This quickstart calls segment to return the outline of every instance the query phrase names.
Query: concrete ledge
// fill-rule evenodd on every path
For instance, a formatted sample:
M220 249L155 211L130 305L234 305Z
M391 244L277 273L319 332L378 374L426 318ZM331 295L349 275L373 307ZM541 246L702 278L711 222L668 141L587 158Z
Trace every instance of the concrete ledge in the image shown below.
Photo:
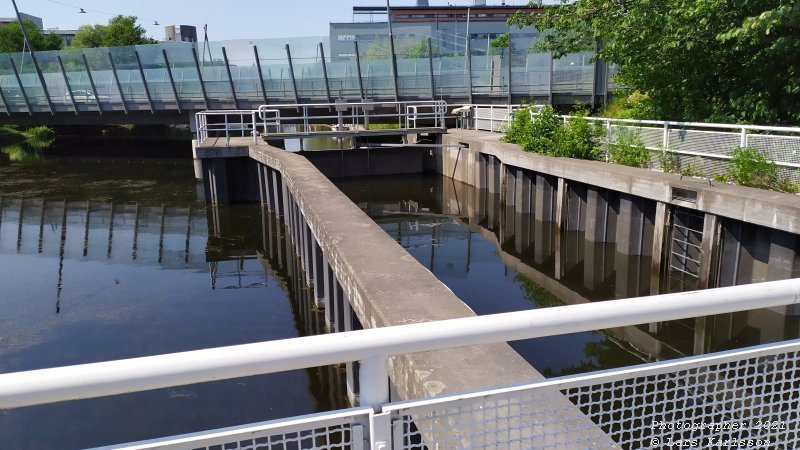
M670 204L678 205L795 234L800 234L800 196L745 187L686 177L649 170L629 167L597 161L549 157L522 151L518 145L500 142L501 134L481 131L463 130L452 130L442 138L444 144L468 144L469 151L444 148L442 173L476 187L476 170L470 170L470 154L477 152L497 157L503 164L530 170ZM672 198L675 188L697 193L696 203Z

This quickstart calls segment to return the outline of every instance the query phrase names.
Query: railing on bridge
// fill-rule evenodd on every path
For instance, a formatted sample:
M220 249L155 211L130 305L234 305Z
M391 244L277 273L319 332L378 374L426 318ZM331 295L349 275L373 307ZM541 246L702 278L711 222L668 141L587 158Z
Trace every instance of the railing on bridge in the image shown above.
M513 52L493 54L485 39L472 39L469 48L437 45L438 41L453 43L452 39L435 33L395 39L398 49L410 43L421 45L430 40L434 51L389 54L388 34L369 42L332 42L328 36L303 38L197 43L177 42L148 45L3 54L0 58L0 112L7 115L22 114L148 113L164 111L253 108L261 104L331 102L336 98L390 100L441 100L471 102L473 95L503 99L535 97L552 100L553 95L592 97L606 96L610 82L605 67L589 61L591 54L584 52L553 61L548 53L537 53L529 50L532 37L512 35ZM32 64L32 57L37 60L41 73Z
M213 110L196 113L196 124L198 143L202 143L212 136L224 137L227 145L232 137L241 137L252 136L253 143L257 143L259 135L265 139L272 137L290 137L294 138L330 134L357 134L376 128L375 121L370 125L371 120L378 121L377 128L392 132L411 132L435 129L444 131L447 111L447 103L441 100L406 102L378 101L337 102L323 103L262 105L257 110ZM291 114L281 113L290 110Z
M389 403L388 364L392 356L426 351L657 322L800 303L800 279L787 280L709 290L594 303L315 336L164 355L0 375L0 409L103 396L359 360L362 407L122 445L113 448L143 449L156 448L264 448L373 449L471 448L607 448L615 444L625 448L647 448L695 441L694 447L726 446L789 448L799 439L796 424L800 417L800 340L540 381L529 384L399 403Z
M605 129L604 145L614 143L619 136L638 136L646 148L656 157L659 153L672 156L674 169L687 174L711 178L724 172L735 148L755 147L764 152L781 169L782 175L800 184L800 127L783 127L729 124L619 119L596 117L586 117L591 121L601 123ZM474 129L499 132L504 131L513 112L521 106L473 105L472 125ZM660 163L653 163L653 167L659 167ZM532 118L535 114L533 107L531 111ZM560 116L567 120L570 116Z

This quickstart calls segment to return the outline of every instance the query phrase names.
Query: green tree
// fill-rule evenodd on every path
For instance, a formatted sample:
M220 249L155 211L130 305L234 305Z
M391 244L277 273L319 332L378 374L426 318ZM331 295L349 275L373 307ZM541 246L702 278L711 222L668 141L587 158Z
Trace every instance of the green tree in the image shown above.
M35 26L31 21L24 19L23 23L33 46L35 51L50 50L57 50L61 48L62 40L58 35L44 33ZM12 22L6 26L0 28L0 52L5 53L10 53L21 52L23 48L24 39L21 27L18 22Z
M157 42L153 39L146 36L146 30L140 25L136 24L137 16L126 16L120 15L110 19L107 25L87 25L80 27L73 39L71 46L74 48L83 48L125 46L147 44L153 44Z
M647 96L656 114L662 119L743 121L758 123L797 123L800 118L800 3L795 0L700 0L688 2L681 0L639 0L635 2L611 2L604 0L561 0L560 6L547 9L543 15L519 12L508 22L520 26L534 25L542 32L541 49L555 52L556 57L589 48L598 43L598 57L620 66L617 82Z

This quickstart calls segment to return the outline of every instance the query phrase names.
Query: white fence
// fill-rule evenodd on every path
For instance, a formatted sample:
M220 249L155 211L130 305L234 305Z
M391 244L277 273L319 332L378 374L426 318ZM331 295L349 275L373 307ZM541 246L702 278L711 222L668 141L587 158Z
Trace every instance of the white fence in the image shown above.
M445 129L445 119L447 111L447 103L443 101L383 102L362 101L358 102L322 103L263 105L256 110L212 110L196 113L196 126L198 137L198 143L202 143L211 136L225 136L226 144L230 144L230 138L251 136L254 143L258 143L258 136L283 135L290 137L316 136L337 133L360 133L370 129L370 122L383 124L388 123L400 130Z
M358 449L369 443L370 448L608 448L614 444L627 448L658 447L669 439L701 439L704 447L713 439L761 439L773 447L792 447L799 437L797 427L800 411L800 340L790 342L536 382L529 385L496 389L443 398L390 404L387 379L391 356L472 345L509 341L800 303L800 278L701 291L602 302L307 337L188 352L0 375L0 410L61 401L90 398L360 360L360 408L122 445L114 448L203 448L224 444L223 449L238 448Z
M800 127L780 127L710 123L680 122L618 119L587 117L588 120L602 123L606 130L606 143L613 143L617 137L624 134L638 136L649 150L675 155L675 164L677 169L687 173L711 178L724 172L735 148L742 147L755 147L764 152L781 169L782 175L800 183ZM473 128L479 130L501 132L505 129L511 115L520 105L503 106L483 105L473 105Z

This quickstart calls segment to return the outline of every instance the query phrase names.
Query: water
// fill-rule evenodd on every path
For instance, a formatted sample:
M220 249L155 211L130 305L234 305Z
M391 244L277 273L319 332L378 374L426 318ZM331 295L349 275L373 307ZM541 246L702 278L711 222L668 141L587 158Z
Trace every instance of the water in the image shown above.
M556 250L554 224L537 222L502 205L499 197L441 176L428 175L373 178L337 179L336 184L406 250L443 282L479 315L650 295L650 257L627 257L617 252L614 244L591 244L578 232L565 233L560 256ZM665 359L796 338L799 334L800 317L769 309L730 314L537 339L512 343L512 347L544 375L553 376L626 366L658 359Z
M0 164L0 373L93 362L295 337L306 334L306 325L297 319L297 289L286 283L286 270L257 256L261 240L262 210L257 206L233 206L216 210L213 222L198 192L190 160L85 157L45 158ZM338 389L337 369L324 368L194 385L98 399L0 411L0 448L63 449L110 444L297 415L347 406Z

